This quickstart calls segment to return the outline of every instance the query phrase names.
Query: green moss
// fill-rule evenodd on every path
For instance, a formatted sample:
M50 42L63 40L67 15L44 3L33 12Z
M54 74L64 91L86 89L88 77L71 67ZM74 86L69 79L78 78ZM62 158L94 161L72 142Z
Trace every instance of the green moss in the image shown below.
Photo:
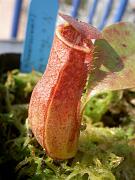
M0 104L1 108L0 113L0 125L1 129L0 134L0 179L6 179L13 178L11 179L40 180L44 179L47 180L96 180L127 180L125 179L133 180L135 176L134 168L135 166L135 128L134 107L132 104L135 94L134 90L130 91L105 93L94 97L88 103L85 110L83 123L85 125L80 135L78 152L73 159L62 161L55 161L46 155L46 153L37 142L33 136L31 131L27 126L27 122L26 122L29 98L32 90L37 81L41 77L38 73L27 74L23 74L18 71L15 71L8 73L8 77L0 85L0 90L1 98L4 104ZM115 118L117 114L117 123ZM106 119L110 121L107 123ZM3 95L6 98L2 98Z

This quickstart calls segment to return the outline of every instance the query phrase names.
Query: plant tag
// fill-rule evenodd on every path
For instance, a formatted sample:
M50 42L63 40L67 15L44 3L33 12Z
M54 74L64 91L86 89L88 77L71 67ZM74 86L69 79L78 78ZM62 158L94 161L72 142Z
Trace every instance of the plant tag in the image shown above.
M26 35L24 45L24 50L21 59L21 71L25 72L29 72L33 69L37 71L44 72L48 59L50 52L50 51L52 44L55 27L58 9L58 1L56 0L51 0L47 1L43 0L31 0L29 8L28 20L27 24Z

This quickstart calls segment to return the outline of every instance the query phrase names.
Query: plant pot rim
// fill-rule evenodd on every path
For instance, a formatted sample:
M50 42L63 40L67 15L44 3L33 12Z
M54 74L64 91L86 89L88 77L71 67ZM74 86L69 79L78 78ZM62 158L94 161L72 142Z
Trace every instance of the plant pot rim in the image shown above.
M22 53L23 45L23 41L11 40L0 40L0 55L3 54L18 53L16 54L20 53L18 54Z

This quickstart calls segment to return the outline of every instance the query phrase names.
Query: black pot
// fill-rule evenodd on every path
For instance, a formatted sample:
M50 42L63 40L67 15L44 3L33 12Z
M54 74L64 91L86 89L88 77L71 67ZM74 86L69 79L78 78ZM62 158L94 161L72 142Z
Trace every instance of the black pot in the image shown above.
M20 56L22 52L22 47L23 43L22 42L14 41L0 41L0 73L2 73L9 70L15 69L20 67Z

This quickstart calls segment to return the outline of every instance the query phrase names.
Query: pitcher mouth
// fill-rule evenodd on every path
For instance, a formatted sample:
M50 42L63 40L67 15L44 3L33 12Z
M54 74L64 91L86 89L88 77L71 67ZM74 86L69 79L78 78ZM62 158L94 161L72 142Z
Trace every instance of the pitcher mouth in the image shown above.
M68 46L76 50L82 51L86 53L90 53L91 51L91 47L93 46L92 41L89 40L84 37L83 34L82 34L72 27L72 25L68 24L61 24L63 25L59 25L56 30L56 36L63 42Z

